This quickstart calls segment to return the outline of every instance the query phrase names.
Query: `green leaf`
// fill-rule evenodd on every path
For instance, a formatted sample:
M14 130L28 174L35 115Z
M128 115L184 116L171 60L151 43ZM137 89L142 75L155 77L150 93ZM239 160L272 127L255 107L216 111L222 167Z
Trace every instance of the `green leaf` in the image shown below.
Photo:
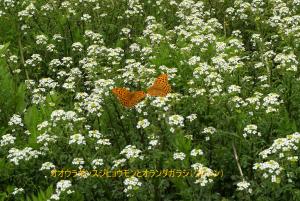
M42 114L36 106L30 106L32 107L28 108L24 116L24 122L26 126L30 132L31 134L29 140L29 145L33 145L35 144L37 135L38 135L37 130L37 126L42 120L43 116Z
M16 106L16 111L20 113L24 110L26 106L25 99L26 88L24 84L21 84L18 88L15 96Z
M26 195L26 200L22 199L22 201L45 201L49 199L53 193L53 186L51 185L45 190L40 190L37 195L32 194L27 196Z
M3 45L0 45L0 55L1 55L6 52L7 48L9 47L10 43L9 42Z

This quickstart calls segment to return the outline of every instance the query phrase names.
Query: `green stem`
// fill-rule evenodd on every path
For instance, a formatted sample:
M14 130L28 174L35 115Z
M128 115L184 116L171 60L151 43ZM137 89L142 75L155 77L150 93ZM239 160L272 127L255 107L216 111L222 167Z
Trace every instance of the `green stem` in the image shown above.
M234 142L232 142L232 146L234 154L235 162L236 160L237 165L240 175L244 181L244 176L242 171L241 166L239 162L239 160L236 149Z
M21 38L21 36L22 35L18 34L18 44L20 53L21 61L22 65L23 65L27 81L28 79L29 81L29 76L27 71L26 69L25 62L24 58L23 49ZM21 31L20 32L21 34Z

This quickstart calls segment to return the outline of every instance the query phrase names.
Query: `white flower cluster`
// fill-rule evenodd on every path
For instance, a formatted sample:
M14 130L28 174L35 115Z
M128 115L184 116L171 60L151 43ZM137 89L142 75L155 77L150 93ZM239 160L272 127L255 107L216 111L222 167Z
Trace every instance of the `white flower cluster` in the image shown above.
M287 70L288 71L292 71L297 72L298 68L297 67L299 63L295 54L293 53L286 54L282 53L278 53L274 59L275 62L278 63L277 68L280 69L282 68Z
M11 193L14 195L19 194L25 191L24 190L23 188L14 188L14 191Z
M31 2L25 9L19 12L18 11L18 16L20 21L28 19L33 17L36 12L36 8L34 4Z
M88 133L88 137L93 138L99 139L103 136L102 135L98 130L90 130Z
M264 98L263 99L263 106L266 107L266 113L275 112L279 110L275 107L278 106L282 103L283 103L282 99L280 102L279 98L280 96L278 94L274 93L270 93Z
M186 117L186 119L187 119L191 122L195 120L197 118L197 114L192 114Z
M213 178L217 176L212 169L209 168L204 166L203 164L199 163L196 163L191 165L191 167L197 172L196 177L197 178L195 182L193 183L198 184L198 183L202 186L206 186L208 184L213 182Z
M141 155L141 153L142 151L138 149L137 149L135 145L128 145L119 153L125 155L126 158L129 159L134 158L138 158L142 160L143 160L144 156Z
M150 121L149 123L148 119L144 119L139 121L138 122L136 127L139 128L146 128L150 125Z
M36 44L41 45L46 45L48 40L48 38L44 35L37 35L36 38Z
M38 87L40 88L53 89L57 87L58 85L59 84L52 79L50 78L43 78L39 80L39 84Z
M69 144L74 144L74 143L78 145L86 145L85 137L83 135L79 134L75 134L70 136Z
M102 138L97 140L97 144L102 145L111 145L111 143L109 139L105 138ZM95 147L96 150L100 148L99 147Z
M31 59L27 59L25 62L25 66L37 67L42 61L42 58L40 54L33 54L31 57Z
M57 183L55 193L49 198L51 199L46 201L55 200L59 200L60 198L61 193L65 192L65 190L67 194L70 194L74 192L75 191L70 190L70 189L72 185L71 181L69 180L61 180Z
M242 181L237 183L237 190L240 191L245 191L249 193L252 193L252 189L250 187L250 183L244 180Z
M203 155L204 154L202 150L200 149L193 149L190 154L190 155L196 157L194 156Z
M254 92L254 96L247 98L246 98L245 102L246 100L246 104L251 106L254 107L255 110L258 110L260 108L261 104L260 100L263 94L259 92Z
M271 160L266 162L260 163L256 163L253 165L253 169L255 170L259 170L263 172L263 176L264 178L268 178L271 177L271 182L281 183L280 182L280 178L279 176L280 174L283 169L279 164L279 163L273 160Z
M93 44L103 45L104 43L103 36L101 34L93 32L94 31L89 30L85 30L84 38L85 36L86 40L90 40Z
M50 135L46 132L44 133L43 134L38 136L37 139L37 143L43 143L43 146L47 147L48 145L48 143L52 143L56 142L58 137L55 135Z
M209 135L211 135L215 133L216 133L217 130L213 127L209 126L211 127L207 127L203 129L202 133L207 134L208 134L208 136L206 136L206 139L205 137L206 141L210 140L210 136Z
M94 159L91 163L93 167L94 170L95 168L96 170L97 166L102 166L104 163L103 159Z
M141 0L129 0L128 2L127 11L126 9L125 14L128 18L132 16L142 16L143 14L143 7L140 1Z
M148 149L152 149L159 145L160 143L159 144L159 140L158 136L151 136L147 138L150 138Z
M19 63L18 62L18 57L15 55L11 55L8 59L9 61L15 64Z
M80 42L76 42L72 44L72 51L78 52L82 52L83 50L83 46Z
M82 15L81 20L86 22L90 22L91 20L91 16L90 15L85 13L85 14Z
M53 122L53 126L56 126L56 123L60 121L71 121L75 122L80 119L78 118L76 113L73 111L69 111L65 112L64 110L56 110L51 113L51 121Z
M228 93L240 93L241 91L241 87L236 85L230 85L228 88Z
M51 162L45 162L41 165L43 166L39 169L42 170L48 170L55 169L55 165Z
M14 8L15 6L20 4L20 2L16 0L4 0L0 3L3 3L4 9L6 10L10 8Z
M90 95L83 93L77 94L76 99L80 100L80 101L75 103L75 108L77 112L83 113L85 110L88 114L89 115L97 115L99 118L102 114L103 110L102 106L103 98L101 93L97 92L97 90L94 90Z
M72 162L73 165L79 165L78 168L81 169L82 169L84 164L85 164L85 162L83 158L74 158Z
M243 135L245 139L248 135L252 136L257 135L257 136L261 136L261 133L257 131L257 125L253 124L251 124L247 125L243 130L244 132Z
M166 112L169 108L167 104L167 103L169 100L169 96L164 96L166 97L155 97L154 99L150 104L158 108L163 108Z
M49 126L49 122L47 121L43 121L43 122L37 125L37 130L39 131L43 130L43 129L48 127Z
M139 179L133 176L130 177L125 179L123 183L124 183L125 187L124 192L126 193L127 197L128 197L132 196L132 192L138 190L140 186L141 188L142 183L138 180Z
M22 127L25 125L22 123L22 119L20 115L16 114L14 114L10 119L8 123L9 126L17 125Z
M295 132L295 133L286 136L286 138L279 138L275 140L274 141L272 145L267 149L266 149L259 153L260 156L262 156L262 158L266 158L270 155L273 154L278 153L280 158L283 157L284 157L285 153L290 154L291 154L291 151L297 151L298 149L299 144L300 140L300 134L299 132Z
M184 125L183 122L184 124L184 117L180 115L173 115L169 117L168 120L169 125L173 126L173 125L181 127L185 126Z
M186 156L186 154L182 152L177 152L173 154L173 159L176 160L184 160Z
M123 166L125 164L126 160L125 158L121 159L115 160L114 159L112 169L114 169L120 166Z
M7 157L8 158L10 162L14 163L15 165L19 165L19 163L22 159L23 160L27 161L33 158L38 158L38 156L42 154L42 152L35 150L34 150L30 147L25 147L24 149L20 150L16 148L11 148Z
M15 142L16 137L15 137L10 134L6 134L2 136L0 142L0 147L10 144L14 144L14 140Z

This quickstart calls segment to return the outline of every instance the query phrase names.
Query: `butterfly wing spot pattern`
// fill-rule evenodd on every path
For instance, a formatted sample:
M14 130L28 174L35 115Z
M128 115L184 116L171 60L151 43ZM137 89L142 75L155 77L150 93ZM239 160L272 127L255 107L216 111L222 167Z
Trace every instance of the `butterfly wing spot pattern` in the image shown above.
M161 75L157 77L153 85L147 90L147 94L151 95L152 96L166 96L170 91L171 93L171 87L169 83L168 82L168 75L166 74L161 74Z
M138 103L146 96L145 92L141 91L135 91L131 92L125 88L113 88L112 91L117 97L119 101L120 101L123 106L128 107L132 107L136 105Z

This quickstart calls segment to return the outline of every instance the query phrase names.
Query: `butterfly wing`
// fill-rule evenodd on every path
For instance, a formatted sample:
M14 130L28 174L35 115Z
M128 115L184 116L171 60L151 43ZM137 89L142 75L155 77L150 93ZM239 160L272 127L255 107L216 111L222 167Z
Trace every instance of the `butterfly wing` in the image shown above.
M120 101L123 106L127 107L131 107L135 105L140 101L147 95L142 91L131 92L129 91L125 88L113 88L112 91L117 97L119 101Z
M136 91L132 92L129 93L131 93L128 105L128 107L130 107L134 106L138 103L144 98L146 97L146 93L142 91Z
M160 74L162 75L158 76L154 83L147 91L148 94L152 96L165 96L171 91L171 87L168 82L168 75L166 74Z
M113 88L112 91L117 97L119 101L120 101L122 105L127 106L129 104L130 96L130 92L125 88Z

